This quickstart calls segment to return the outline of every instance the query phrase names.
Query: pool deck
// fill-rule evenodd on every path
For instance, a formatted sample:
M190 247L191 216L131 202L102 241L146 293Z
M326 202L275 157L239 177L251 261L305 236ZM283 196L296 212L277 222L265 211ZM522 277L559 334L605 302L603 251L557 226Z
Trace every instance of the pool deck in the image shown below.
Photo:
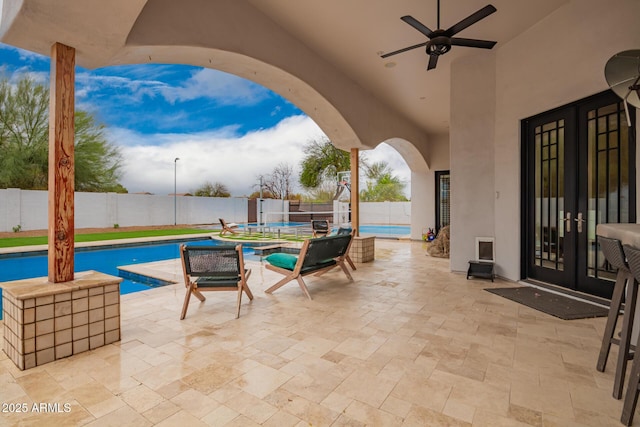
M618 426L623 403L612 398L613 361L602 374L595 367L606 318L563 321L487 292L483 288L517 285L497 278L496 283L449 272L449 260L427 256L423 242L377 241L375 259L372 263L358 264L351 283L338 270L306 280L313 300L309 302L294 281L270 295L262 292L281 278L258 261L246 262L253 271L249 281L255 300L243 299L239 320L235 318L235 292L208 293L203 304L193 298L185 321L178 320L185 292L177 259L138 266L179 283L121 296L122 341L21 372L4 354L0 352L0 402L19 404L28 411L0 413L0 425L175 426L367 426ZM47 413L34 412L33 403L59 404ZM615 361L617 349L615 345L609 360Z

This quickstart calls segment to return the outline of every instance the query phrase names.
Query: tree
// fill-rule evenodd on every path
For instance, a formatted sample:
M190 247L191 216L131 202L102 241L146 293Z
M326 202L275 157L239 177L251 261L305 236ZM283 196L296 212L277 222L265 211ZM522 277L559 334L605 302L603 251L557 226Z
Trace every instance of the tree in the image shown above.
M259 177L262 181L263 193L263 197L268 194L277 199L283 199L288 200L294 197L293 190L294 184L293 179L294 168L289 164L281 163L275 167L271 173L267 175L263 175Z
M11 187L29 189L46 189L48 180L47 170L48 166L48 93L43 86L35 85L31 80L21 79L14 89L6 78L0 81L0 150L2 154L0 158L0 187Z
M360 193L360 197L363 202L396 201L408 201L403 192L406 184L397 177L392 174L392 171L387 162L381 161L366 166L367 188Z
M333 200L336 194L336 187L337 185L335 180L323 180L317 187L311 188L306 190L304 200L310 202L325 202Z
M308 143L305 147L305 157L302 162L302 170L300 176L300 181L303 187L308 190L315 189L324 181L331 181L334 185L333 200L337 200L345 188L335 185L337 172L350 170L350 156L348 152L338 149L325 137L321 141L315 140Z
M93 117L84 111L76 111L75 118L75 147L74 151L75 171L75 191L100 192L128 192L118 182L120 175L121 156L118 147L108 143L104 136L104 125L97 125Z
M269 192L263 189L262 194L262 198L265 199L275 199L276 197ZM261 195L260 191L255 191L249 195L248 198L251 199L257 199L261 197Z
M201 197L230 197L231 195L227 187L223 184L219 182L211 183L208 181L201 185L197 190L193 191L193 195Z
M14 187L25 189L46 189L48 185L48 116L49 92L47 88L36 83L28 77L23 77L14 85L6 78L0 80L0 152L0 188ZM109 143L104 136L104 126L96 124L94 118L87 112L76 110L75 117L75 142L74 155L75 177L75 189L79 191L106 191L127 192L119 183L121 164L121 157L118 147Z

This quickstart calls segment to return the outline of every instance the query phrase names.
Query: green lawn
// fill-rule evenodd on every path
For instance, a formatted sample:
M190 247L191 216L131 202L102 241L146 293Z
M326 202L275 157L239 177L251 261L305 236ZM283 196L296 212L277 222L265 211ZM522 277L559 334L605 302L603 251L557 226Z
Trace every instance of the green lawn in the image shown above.
M215 230L187 228L183 229L146 230L136 231L118 231L101 233L83 234L75 234L75 242L86 242L135 238L184 235L191 234L206 234L220 232ZM235 241L272 241L276 240L295 241L300 241L311 236L296 236L292 234L281 234L279 239L274 235L269 233L264 236L259 233L247 234L241 233L234 235L227 234L225 237ZM37 237L20 237L0 238L0 248L39 245L46 245L48 242L48 236L41 236Z
M206 234L214 232L214 230L197 229L189 228L183 229L151 230L111 232L87 234L79 234L75 235L75 242L86 242L108 240L165 236L193 234ZM48 244L48 236L40 236L38 237L15 237L0 239L0 248L21 246L42 245Z

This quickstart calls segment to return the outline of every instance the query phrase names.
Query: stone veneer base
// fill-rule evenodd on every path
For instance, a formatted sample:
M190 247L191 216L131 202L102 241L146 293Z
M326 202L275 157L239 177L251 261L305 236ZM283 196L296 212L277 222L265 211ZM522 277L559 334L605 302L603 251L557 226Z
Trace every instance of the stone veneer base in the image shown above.
M355 262L362 263L370 262L374 260L375 246L375 236L367 237L358 237L354 237L349 253L350 258Z
M59 283L50 283L47 278L28 279L2 283L4 334L3 350L19 369L24 370L109 344L120 340L120 278L93 271L75 273L74 281Z

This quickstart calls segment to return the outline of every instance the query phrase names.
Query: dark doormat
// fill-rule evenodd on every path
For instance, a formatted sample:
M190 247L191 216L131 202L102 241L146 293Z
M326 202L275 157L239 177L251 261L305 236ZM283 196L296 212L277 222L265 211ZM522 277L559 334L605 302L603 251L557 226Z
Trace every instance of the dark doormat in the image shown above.
M603 317L608 315L608 309L596 305L542 290L528 286L513 288L488 288L484 290L519 303L534 309L565 320L599 317Z

